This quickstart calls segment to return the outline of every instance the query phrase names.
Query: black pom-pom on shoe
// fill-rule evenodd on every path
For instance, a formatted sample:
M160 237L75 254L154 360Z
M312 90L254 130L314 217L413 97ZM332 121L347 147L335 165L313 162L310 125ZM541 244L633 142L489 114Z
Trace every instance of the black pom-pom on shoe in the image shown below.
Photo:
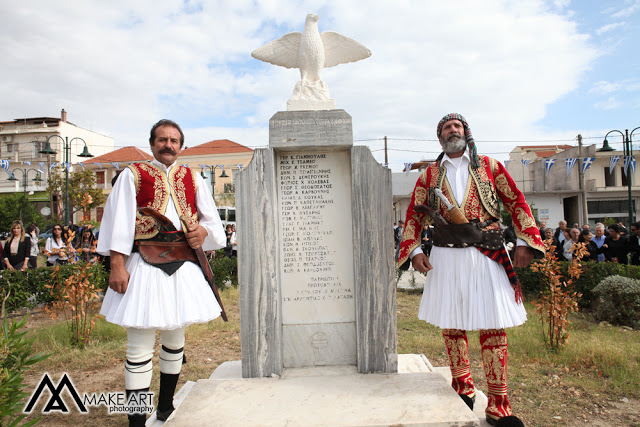
M518 417L514 416L509 416L503 417L497 420L487 415L485 420L491 425L497 427L524 427L523 423Z
M463 394L459 394L460 397L469 408L470 409L473 411L473 409L475 401L475 394L472 398L467 395Z

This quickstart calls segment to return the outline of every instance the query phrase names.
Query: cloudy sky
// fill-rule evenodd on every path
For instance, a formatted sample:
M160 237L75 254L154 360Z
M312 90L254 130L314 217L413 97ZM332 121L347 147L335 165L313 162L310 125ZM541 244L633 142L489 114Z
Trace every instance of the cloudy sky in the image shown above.
M251 58L252 50L291 31L302 31L307 13L318 13L320 31L336 31L361 42L373 52L369 59L324 70L322 76L338 106L352 115L355 144L368 144L378 161L384 161L382 137L388 136L390 168L400 172L404 163L433 158L440 152L435 137L435 125L444 114L458 111L467 117L481 153L504 160L516 145L551 144L576 144L575 138L580 132L586 144L601 144L606 131L640 126L640 59L637 43L640 38L640 0L463 0L452 2L424 0L212 1L146 0L74 1L33 0L15 3L6 1L0 19L0 77L0 121L26 117L57 116L66 108L71 123L114 137L116 147L132 145L146 147L149 127L160 118L172 118L184 127L188 147L215 139L229 139L256 149L268 145L268 120L275 112L284 110L300 73L267 64ZM620 146L621 137L609 137L614 146ZM640 129L634 137L640 141Z

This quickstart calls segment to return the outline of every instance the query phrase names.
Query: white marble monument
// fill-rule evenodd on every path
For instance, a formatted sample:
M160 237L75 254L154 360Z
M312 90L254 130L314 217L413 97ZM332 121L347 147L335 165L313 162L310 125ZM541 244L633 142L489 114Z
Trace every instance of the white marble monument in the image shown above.
M330 98L328 87L319 75L322 69L368 58L371 54L370 50L358 42L336 32L326 31L320 34L317 23L319 19L318 15L309 14L306 19L303 33L295 32L289 33L268 43L252 52L254 58L276 65L288 68L298 68L302 78L296 85L292 96L287 103L288 111L311 110L331 110L336 108L335 101Z

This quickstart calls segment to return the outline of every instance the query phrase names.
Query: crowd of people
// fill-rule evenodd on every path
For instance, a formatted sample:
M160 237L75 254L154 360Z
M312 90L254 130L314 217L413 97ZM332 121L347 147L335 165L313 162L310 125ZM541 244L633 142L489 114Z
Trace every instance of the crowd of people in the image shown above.
M596 223L593 233L589 224L585 224L581 227L576 222L570 229L566 221L561 220L555 230L546 227L544 222L540 222L540 234L543 240L550 240L555 248L556 257L560 260L572 260L574 245L579 242L585 243L588 253L582 260L597 262L612 262L635 265L640 265L640 222L632 223L629 231L622 222L606 226L602 223Z
M71 261L98 262L100 259L96 252L97 239L90 224L81 227L74 224L70 221L68 226L63 226L59 224L55 224L52 229L52 235L46 239L42 252L46 257L46 266L64 265ZM2 269L26 271L37 267L37 258L40 253L39 236L41 230L33 223L25 229L21 220L15 220L11 226L10 234L3 246L0 241L0 246L3 256Z

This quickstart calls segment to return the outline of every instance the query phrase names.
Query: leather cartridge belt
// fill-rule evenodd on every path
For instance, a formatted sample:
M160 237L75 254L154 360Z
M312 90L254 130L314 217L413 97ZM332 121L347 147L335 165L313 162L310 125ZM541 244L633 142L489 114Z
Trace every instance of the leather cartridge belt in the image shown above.
M461 248L473 246L480 248L494 250L500 250L503 246L503 233L501 229L497 229L483 230L483 229L497 220L494 219L481 223L477 220L472 220L471 222L463 224L456 224L436 225L434 229L432 238L434 246Z
M135 240L133 245L132 252L138 252L144 261L162 270L170 276L185 263L183 262L190 261L199 266L195 251L189 245L182 231L171 231L169 232L160 232L151 239Z

